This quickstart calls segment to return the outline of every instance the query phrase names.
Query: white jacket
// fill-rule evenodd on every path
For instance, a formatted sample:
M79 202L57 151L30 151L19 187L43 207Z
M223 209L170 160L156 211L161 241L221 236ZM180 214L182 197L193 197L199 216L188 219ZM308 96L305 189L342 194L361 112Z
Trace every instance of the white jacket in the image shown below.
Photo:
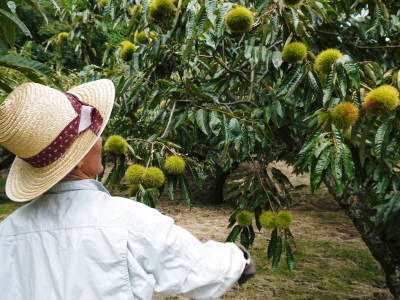
M199 299L214 299L225 293L240 277L246 262L242 252L233 243L220 243L212 241L201 243L187 231L175 225L172 219L140 203L122 197L112 197L97 180L77 180L58 183L43 195L18 209L0 224L0 300L113 300L152 299L153 290L166 295L180 294Z

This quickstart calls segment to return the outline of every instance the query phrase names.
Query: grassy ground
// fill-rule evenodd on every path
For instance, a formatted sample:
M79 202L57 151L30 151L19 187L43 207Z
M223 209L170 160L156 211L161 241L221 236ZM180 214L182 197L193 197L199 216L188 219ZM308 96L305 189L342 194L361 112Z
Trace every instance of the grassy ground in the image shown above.
M291 229L296 239L297 247L295 251L296 267L293 272L288 272L283 263L276 271L272 271L269 263L266 259L266 248L269 232L263 232L257 233L257 237L254 245L250 251L256 262L258 270L257 276L251 281L240 287L235 285L222 299L244 300L249 299L319 299L323 300L334 299L364 300L393 299L385 287L384 276L379 266L372 257L349 220L339 209L336 204L323 188L312 195L307 187L293 192L294 202L293 212L295 219ZM229 231L225 228L231 209L227 206L217 207L213 206L197 205L190 211L181 203L162 201L158 207L160 211L174 218L177 224L189 230L201 240L205 241L211 239L223 242ZM15 203L0 201L0 220L20 205ZM307 184L307 177L297 177L290 175L294 185ZM186 299L182 297L164 297L156 295L155 300L180 299Z
M350 299L392 299L385 286L384 277L378 265L369 253L353 227L346 217L339 212L321 211L315 212L298 207L294 209L295 222L292 229L297 241L297 247L295 252L296 266L294 272L289 272L283 263L276 271L272 271L269 263L266 259L266 246L269 232L258 233L255 244L250 251L256 262L258 270L257 276L243 287L235 286L222 299ZM183 206L176 205L172 206L165 203L158 209L174 218L178 224L192 232L203 241L210 239L223 241L227 234L226 222L230 210L226 208L204 207L196 207L190 212ZM154 299L185 299L182 297L163 297L159 296Z

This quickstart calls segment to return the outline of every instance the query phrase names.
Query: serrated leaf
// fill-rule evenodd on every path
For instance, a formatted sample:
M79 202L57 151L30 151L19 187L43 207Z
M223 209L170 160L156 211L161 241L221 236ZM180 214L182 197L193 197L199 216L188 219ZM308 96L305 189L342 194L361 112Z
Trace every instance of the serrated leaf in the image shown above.
M215 10L217 2L216 0L206 0L205 3L206 10L207 12L207 16L210 21L214 27L216 19Z
M305 68L302 66L300 66L296 71L295 75L290 81L287 87L288 92L287 95L287 96L293 93L302 82L304 77L305 77Z
M280 88L277 94L278 97L282 96L286 94L289 95L294 92L301 82L305 74L305 70L304 66L300 65L299 66L295 68L292 72L291 71L280 85Z
M351 151L347 145L343 144L343 157L342 155L344 169L346 176L349 180L353 180L355 177L355 167Z
M315 158L318 158L321 154L328 146L332 145L332 144L330 140L322 140L321 144L320 142L319 144L315 149L314 154Z
M326 85L323 91L323 105L325 106L329 106L329 105L332 95L334 89L336 74L336 72L334 68L333 67L328 76L326 84Z
M340 93L342 98L344 99L346 96L348 89L347 83L347 79L345 71L342 65L340 64L338 65L337 66L337 72L338 70L337 76Z
M343 144L341 139L341 135L338 129L333 125L332 126L332 130L334 142L333 144L334 148L333 153L331 160L331 164L332 174L334 178L337 182L341 182L343 171L342 161L343 149Z
M381 159L384 153L385 145L387 142L388 136L391 129L391 119L387 118L381 125L376 132L375 139L375 151L376 155Z
M315 92L319 94L322 94L322 88L319 81L316 77L314 72L310 71L308 73L308 80L311 87L314 91Z
M328 168L330 163L332 150L332 147L329 147L321 154L318 160L314 165L315 165L311 170L310 178L311 188L313 192L317 187L318 187L322 180L322 175L324 171Z
M345 63L343 66L347 74L351 80L352 85L356 88L358 89L360 86L360 73L357 64L351 63Z

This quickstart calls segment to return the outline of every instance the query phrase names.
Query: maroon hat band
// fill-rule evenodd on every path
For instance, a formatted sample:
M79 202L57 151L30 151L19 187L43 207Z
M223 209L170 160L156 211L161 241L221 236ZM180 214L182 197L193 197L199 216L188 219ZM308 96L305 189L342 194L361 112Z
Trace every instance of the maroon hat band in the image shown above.
M94 107L81 101L74 95L69 93L65 93L68 99L78 115L77 117L73 119L47 147L37 154L31 157L22 159L27 162L33 167L37 168L41 168L51 164L64 154L80 134L88 129L92 130L97 136L103 122L103 119L99 111Z

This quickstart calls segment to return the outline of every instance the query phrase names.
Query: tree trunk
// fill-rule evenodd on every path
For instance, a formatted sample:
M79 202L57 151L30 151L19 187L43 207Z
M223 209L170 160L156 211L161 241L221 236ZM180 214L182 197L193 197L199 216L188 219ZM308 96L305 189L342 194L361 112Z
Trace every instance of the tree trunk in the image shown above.
M324 182L330 192L334 197L336 201L339 205L351 219L374 258L379 262L386 275L386 284L396 300L400 300L400 253L398 245L399 241L387 240L383 232L379 232L374 229L371 219L376 214L376 210L370 205L366 195L358 194L352 194L351 191L347 191L343 196L336 195L336 190L334 182L332 178L327 178Z
M234 169L235 170L239 165L239 163L233 163L232 167L229 169L225 171L223 169L220 165L216 164L216 173L215 178L210 189L210 202L214 204L222 204L224 200L224 189L225 183L227 179Z

